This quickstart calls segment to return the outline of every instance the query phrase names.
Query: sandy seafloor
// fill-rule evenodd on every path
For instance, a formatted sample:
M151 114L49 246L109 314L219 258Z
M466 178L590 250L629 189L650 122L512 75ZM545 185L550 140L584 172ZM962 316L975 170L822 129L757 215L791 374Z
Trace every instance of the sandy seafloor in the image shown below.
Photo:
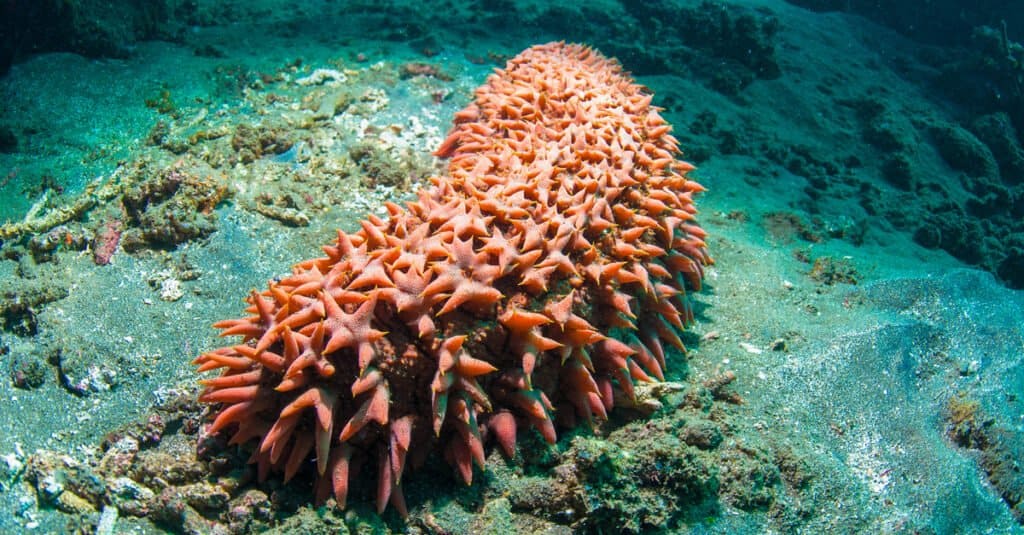
M693 297L699 314L687 337L690 358L668 375L675 380L695 384L730 369L737 376L731 387L744 403L727 405L731 440L798 457L806 474L799 490L777 481L775 500L790 512L783 523L770 507L742 509L723 499L709 518L688 518L672 530L714 533L760 532L853 533L1018 533L1022 529L979 463L981 452L956 446L948 434L947 404L958 395L978 402L990 425L1022 437L1024 380L1024 295L939 251L927 250L846 200L819 199L808 213L807 180L764 158L711 151L693 175L709 189L697 200L715 264L707 273L707 288ZM338 227L353 230L360 216L388 199L404 199L408 191L355 187L351 175L328 185L338 203L305 210L310 225L293 227L244 208L241 193L215 207L217 231L167 251L116 252L108 266L96 265L91 251L59 250L50 262L0 259L0 279L8 289L60 286L68 295L35 308L36 335L2 330L4 376L0 382L0 532L66 532L73 517L43 502L23 479L23 464L39 448L87 460L107 432L145 415L154 402L197 389L191 358L218 343L211 322L240 315L243 295L317 252ZM381 107L358 117L333 117L332 143L350 143L366 134L366 124L401 127L389 145L425 156L443 139L453 112L464 105L495 63L474 64L469 57L509 56L534 43L560 39L558 34L526 27L504 34L437 29L436 55L426 57L410 42L366 40L339 18L319 20L312 7L298 6L295 12L274 12L270 20L194 30L185 43L141 42L126 59L90 60L68 54L37 55L15 66L0 83L7 122L31 125L34 134L12 154L0 154L0 177L13 173L1 188L0 221L19 221L40 198L22 193L47 172L63 187L67 203L93 179L109 180L118 166L146 154L146 138L161 119L180 125L226 116L257 123L279 108L249 105L260 90L296 95L315 90L294 83L317 68L394 71L403 61L428 61L452 79L350 76L355 92L378 86L388 97ZM678 102L663 114L681 134L706 110L713 110L719 129L765 132L778 146L808 145L857 155L865 163L875 156L833 101L886 88L887 102L942 118L945 105L893 68L892 57L912 51L916 44L856 17L813 14L772 0L745 3L772 12L781 21L776 50L782 77L752 82L738 97L726 97L699 81L673 75L638 77L655 92L655 103ZM427 524L456 532L486 531L526 525L557 532L572 524L553 517L522 524L511 511L506 518L470 500L453 480L442 480L428 492L407 492L414 518L407 528L389 516L389 528L427 531ZM47 362L42 386L18 389L7 371L26 355L42 360L56 344L80 387L75 393ZM858 223L863 239L825 238L816 242L767 224L778 211L823 229ZM253 176L275 166L303 166L302 156L293 161L237 164L225 182L247 192L267 182ZM287 74L264 89L225 90L223 68ZM825 284L811 277L814 260L826 257L855 272L854 280ZM182 296L166 300L164 280L181 278L182 262L202 275L178 283ZM113 532L160 532L147 521L122 516ZM159 97L165 89L180 114L172 120L144 102ZM924 173L956 175L934 153L918 161ZM91 208L79 221L95 229L102 208ZM219 58L193 53L202 43L217 47ZM685 143L711 134L679 135ZM151 156L165 167L173 156ZM432 100L436 91L446 92L442 104ZM813 89L830 85L831 96ZM876 173L870 165L852 172Z

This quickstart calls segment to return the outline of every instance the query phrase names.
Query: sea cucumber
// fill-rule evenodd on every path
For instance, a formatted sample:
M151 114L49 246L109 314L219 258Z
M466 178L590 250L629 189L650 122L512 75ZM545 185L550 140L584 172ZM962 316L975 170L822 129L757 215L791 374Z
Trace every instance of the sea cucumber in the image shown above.
M634 400L633 381L659 381L673 354L663 344L685 351L677 331L694 318L687 290L699 290L705 266L711 263L691 197L704 189L686 176L692 166L678 159L677 143L647 90L624 74L619 64L584 46L550 43L525 50L488 78L468 107L455 114L455 126L435 155L449 159L448 170L405 207L387 203L388 219L368 215L356 233L338 232L337 240L322 249L327 256L298 263L291 274L247 296L249 317L218 322L222 336L242 336L241 343L204 353L195 360L201 371L223 369L220 377L205 379L200 401L218 405L207 433L231 433L231 443L256 442L252 457L261 479L280 470L289 481L314 457L318 500L332 496L344 508L352 470L359 464L377 467L377 506L381 512L390 502L404 515L407 509L400 485L407 459L415 466L438 448L463 481L471 484L474 464L483 467L485 443L492 442L513 457L518 433L534 428L550 444L556 441L556 427L607 417L617 391Z

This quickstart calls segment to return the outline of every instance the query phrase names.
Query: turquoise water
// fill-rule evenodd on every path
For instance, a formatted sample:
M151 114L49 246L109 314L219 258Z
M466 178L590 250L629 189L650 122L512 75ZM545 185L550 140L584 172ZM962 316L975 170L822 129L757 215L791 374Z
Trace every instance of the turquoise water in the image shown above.
M1009 4L938 2L925 11L899 5L882 10L860 2L694 2L632 3L450 2L427 10L397 2L6 2L0 29L0 354L0 532L117 533L388 530L433 532L1020 533L1023 370L1020 290L1024 283L1024 176L1021 14ZM555 446L525 427L511 461L490 445L469 487L435 451L401 481L410 516L376 512L376 466L366 466L343 511L313 502L314 462L286 485L276 473L260 483L246 463L250 450L204 441L193 357L224 344L210 324L239 316L249 291L288 274L293 263L322 254L320 247L370 214L386 218L385 202L406 202L447 164L431 155L488 74L530 45L559 40L585 43L614 58L651 92L705 192L695 199L712 258L702 289L688 296L697 318L681 335L688 354L670 353L665 385L644 389L636 406L618 408L595 429L561 420Z

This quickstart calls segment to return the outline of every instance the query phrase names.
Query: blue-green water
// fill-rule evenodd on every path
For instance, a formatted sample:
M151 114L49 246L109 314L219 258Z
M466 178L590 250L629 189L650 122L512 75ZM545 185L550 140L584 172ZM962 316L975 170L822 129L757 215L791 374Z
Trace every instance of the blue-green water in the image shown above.
M865 2L477 2L424 5L393 2L10 2L0 7L0 241L0 532L102 533L413 530L433 532L1020 533L1024 480L1020 476L1024 384L1021 288L1024 284L1024 119L1022 15L1010 2L878 7ZM636 411L618 411L598 429L566 428L555 447L526 435L511 462L494 450L467 488L438 455L402 480L411 516L374 512L373 473L353 489L346 512L313 504L310 478L248 480L243 449L225 466L196 459L203 409L190 403L198 393L192 358L221 344L211 323L239 315L246 293L281 275L370 212L384 217L384 201L403 202L445 164L429 156L488 73L531 45L555 40L583 42L616 59L653 93L705 192L696 201L714 263L693 303L698 316L683 337L689 351L668 367L669 384ZM111 247L109 224L120 225Z

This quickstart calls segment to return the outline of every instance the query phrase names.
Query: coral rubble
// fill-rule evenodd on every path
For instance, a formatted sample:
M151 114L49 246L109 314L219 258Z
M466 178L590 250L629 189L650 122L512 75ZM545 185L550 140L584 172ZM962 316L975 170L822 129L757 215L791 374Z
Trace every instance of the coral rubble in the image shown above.
M704 267L710 263L691 197L704 188L685 177L693 167L677 159L677 143L646 89L632 82L618 64L583 46L554 43L526 49L477 89L474 102L455 115L455 127L435 155L450 159L447 171L405 208L388 203L389 219L367 216L356 233L344 233L323 249L327 256L298 263L290 274L247 296L249 317L216 323L223 336L241 336L242 342L204 353L195 360L201 371L222 369L220 377L204 379L200 400L217 406L208 434L229 433L233 444L257 441L251 457L262 479L274 470L290 480L314 457L319 500L332 496L344 508L351 474L363 465L377 468L377 507L382 511L389 502L405 513L400 483L407 460L415 466L437 447L467 485L473 478L473 465L484 466L484 443L493 441L508 455L514 455L517 434L533 427L551 444L556 440L555 426L604 418L614 405L635 399L634 381L663 380L668 346L685 351L677 331L694 318L686 292L700 287Z

